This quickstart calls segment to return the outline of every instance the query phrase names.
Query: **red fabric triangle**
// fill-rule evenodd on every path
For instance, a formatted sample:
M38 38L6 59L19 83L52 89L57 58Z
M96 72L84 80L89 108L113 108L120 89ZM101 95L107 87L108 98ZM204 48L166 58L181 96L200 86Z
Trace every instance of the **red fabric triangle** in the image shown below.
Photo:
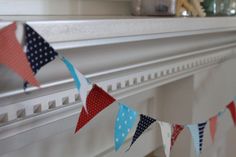
M100 112L103 110L115 101L117 101L116 100L101 88L96 85L94 85L92 89L89 94L88 93L86 104L88 113L87 111L86 113L84 106L82 109L79 119L77 123L77 127L76 128L75 133L77 132L84 126Z
M216 130L218 118L218 115L217 115L211 118L210 119L210 123L209 127L210 125L210 130L212 141L213 143L214 141Z
M14 23L0 30L0 64L6 65L7 67L11 69L15 72L26 81L35 86L39 86L39 84L35 77L34 78L34 74L32 70L25 54L20 44L16 38L15 32L16 30L16 23Z
M236 110L235 105L233 100L227 107L230 111L232 118L234 122L235 127L236 125Z
M174 127L173 128L171 140L171 150L172 148L180 133L183 131L184 127L184 126L176 124L172 126Z

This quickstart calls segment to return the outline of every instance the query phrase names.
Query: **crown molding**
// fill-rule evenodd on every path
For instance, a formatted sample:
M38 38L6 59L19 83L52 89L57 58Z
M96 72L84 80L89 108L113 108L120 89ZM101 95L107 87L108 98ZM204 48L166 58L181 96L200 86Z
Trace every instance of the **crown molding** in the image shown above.
M106 16L102 17L76 16L35 16L31 21L30 17L25 16L20 16L20 22L25 22L30 25L38 32L48 41L52 44L55 49L64 49L111 44L117 43L121 43L137 41L149 40L172 37L204 34L209 33L216 33L234 31L236 30L236 18L234 17L189 18L140 18L129 16L118 17ZM0 21L0 28L1 28L11 23L12 22L6 21Z
M67 89L62 91L43 96L38 97L3 106L0 109L1 126L0 129L0 145L1 153L5 153L11 150L17 149L34 141L39 140L59 132L63 132L64 130L73 129L78 115L80 112L82 104L80 103L78 94L75 88ZM115 78L107 79L100 81L94 81L99 85L119 100L156 87L187 77L191 76L203 70L207 70L216 66L223 61L231 57L233 53L232 49L221 49L213 51L208 51L204 54L189 53L188 55L184 55L174 56L157 61L152 61L118 70L100 74L106 76L111 75L115 75ZM44 133L33 138L19 144L12 145L18 138L27 136L40 129ZM67 122L62 129L60 125L66 121ZM120 72L125 73L121 76ZM47 129L52 131L46 131Z

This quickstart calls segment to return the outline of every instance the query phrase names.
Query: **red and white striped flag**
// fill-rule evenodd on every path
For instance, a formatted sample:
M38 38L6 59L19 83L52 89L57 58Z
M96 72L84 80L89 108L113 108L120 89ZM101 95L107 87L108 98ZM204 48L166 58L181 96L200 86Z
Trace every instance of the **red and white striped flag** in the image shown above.
M15 32L17 27L16 28L16 23L13 23L8 26L7 26L0 30L0 64L2 64L13 70L15 72L26 81L35 86L39 86L39 84L35 77L34 78L34 74L32 70L25 54L20 44L16 38Z

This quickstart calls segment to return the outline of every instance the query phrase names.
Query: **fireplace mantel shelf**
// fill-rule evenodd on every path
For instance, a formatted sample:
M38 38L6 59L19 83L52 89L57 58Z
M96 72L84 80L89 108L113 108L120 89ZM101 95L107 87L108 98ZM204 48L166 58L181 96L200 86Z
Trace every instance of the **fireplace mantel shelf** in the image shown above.
M200 18L165 18L143 17L134 17L130 16L118 17L88 17L66 16L58 17L60 16L50 16L42 17L34 16L33 19L29 17L17 17L17 20L24 21L31 25L35 29L50 42L51 42L56 49L60 49L81 47L99 45L128 42L164 38L168 37L172 37L201 34L232 31L236 30L236 17L222 17ZM0 22L0 28L10 23L8 22ZM2 19L4 20L4 16Z

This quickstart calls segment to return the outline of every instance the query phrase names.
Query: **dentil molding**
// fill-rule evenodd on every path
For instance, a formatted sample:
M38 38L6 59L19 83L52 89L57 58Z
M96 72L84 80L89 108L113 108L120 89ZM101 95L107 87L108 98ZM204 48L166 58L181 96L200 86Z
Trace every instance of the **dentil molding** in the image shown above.
M220 18L215 21L215 18L197 19L154 19L150 18L146 19L133 19L96 19L67 21L33 21L27 22L33 27L44 37L58 50L73 59L74 56L80 58L81 54L75 52L85 50L89 50L96 48L97 52L92 54L88 53L83 53L83 59L87 57L102 57L101 62L96 62L95 66L83 68L88 71L86 77L101 87L119 100L156 87L190 76L194 75L200 71L215 67L233 56L236 47L234 31L236 27L236 22L235 18ZM75 127L73 123L79 114L82 106L79 95L75 87L71 78L65 79L61 79L65 72L59 68L54 74L62 73L56 77L60 79L47 83L42 83L41 89L33 88L28 88L28 93L24 93L23 89L7 90L0 93L0 155L22 147L35 141L39 140ZM17 142L19 138L29 136L37 130L46 130L36 137L27 139L27 141L21 143ZM0 28L10 23L8 22L0 22ZM63 129L60 124L70 120L73 122L65 123ZM142 53L137 53L140 48L147 50ZM110 58L105 52L112 49L115 52L109 52ZM49 79L46 74L42 74L42 78Z

